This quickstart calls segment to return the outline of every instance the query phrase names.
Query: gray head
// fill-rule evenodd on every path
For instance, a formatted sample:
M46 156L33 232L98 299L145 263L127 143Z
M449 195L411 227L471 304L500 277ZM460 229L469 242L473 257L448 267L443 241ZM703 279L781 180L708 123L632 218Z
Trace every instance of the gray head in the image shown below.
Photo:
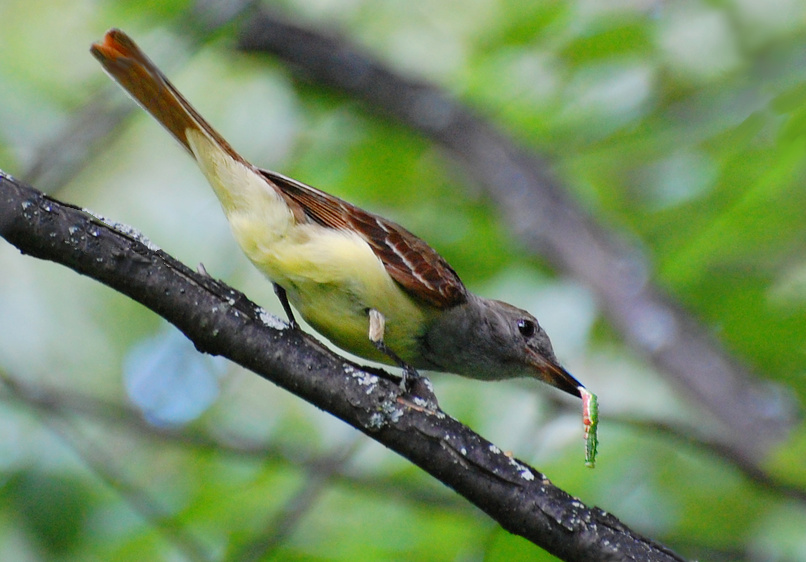
M430 364L423 367L485 380L495 380L519 377L533 377L578 397L581 384L563 368L559 364L555 356L548 336L539 324L536 318L527 312L504 302L486 299L470 294L467 302L443 311L429 328L423 339L423 358Z

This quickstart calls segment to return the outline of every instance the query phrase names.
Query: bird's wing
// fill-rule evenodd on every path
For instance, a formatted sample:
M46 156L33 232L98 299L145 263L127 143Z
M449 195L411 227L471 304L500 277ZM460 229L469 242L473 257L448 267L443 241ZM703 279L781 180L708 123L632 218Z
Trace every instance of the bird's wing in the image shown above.
M355 231L367 242L393 279L409 294L438 308L446 308L465 302L467 298L467 290L457 274L445 260L424 241L395 223L361 209L327 193L277 173L265 170L259 170L263 175L277 186L297 216L297 220L313 222L331 228Z

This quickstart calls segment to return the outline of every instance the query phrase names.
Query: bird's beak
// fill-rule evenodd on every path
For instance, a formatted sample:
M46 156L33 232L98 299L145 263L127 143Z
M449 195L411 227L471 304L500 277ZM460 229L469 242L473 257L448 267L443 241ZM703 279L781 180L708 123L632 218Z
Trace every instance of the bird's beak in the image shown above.
M559 365L553 360L547 358L533 351L529 350L529 358L531 363L537 372L537 378L548 384L566 392L576 397L581 398L580 388L584 388L584 386L572 376L569 372Z

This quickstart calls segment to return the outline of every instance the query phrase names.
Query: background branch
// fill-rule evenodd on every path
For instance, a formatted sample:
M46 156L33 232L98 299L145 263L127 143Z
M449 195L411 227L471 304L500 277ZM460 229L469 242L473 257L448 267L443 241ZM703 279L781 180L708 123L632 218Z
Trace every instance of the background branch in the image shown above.
M307 335L289 329L234 290L202 274L194 272L132 232L124 234L78 208L58 202L0 172L0 235L28 255L60 263L126 294L168 320L189 337L200 351L225 356L341 419L416 464L471 501L506 528L565 560L681 560L673 552L633 532L609 513L586 506L552 484L544 475L511 457L452 418L408 407L395 383L338 357Z
M158 498L148 490L127 478L120 459L114 458L103 446L98 444L90 437L82 434L78 427L68 417L71 412L66 410L44 412L44 404L28 400L25 392L30 390L22 387L4 373L0 372L0 379L13 396L35 406L40 421L82 460L87 467L94 475L124 498L128 505L164 537L188 561L203 562L213 559L201 540L187 529L162 506Z

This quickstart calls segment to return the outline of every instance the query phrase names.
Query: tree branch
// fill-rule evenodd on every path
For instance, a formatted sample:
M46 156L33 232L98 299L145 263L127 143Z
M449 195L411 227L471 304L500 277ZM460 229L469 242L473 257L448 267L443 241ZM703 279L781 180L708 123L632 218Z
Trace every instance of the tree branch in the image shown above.
M482 509L506 529L525 538L564 560L639 560L662 561L683 560L668 549L633 532L613 516L597 508L589 508L552 484L544 475L500 451L497 447L447 415L414 407L403 397L397 384L334 354L307 334L290 329L232 288L190 269L158 249L130 228L114 228L84 210L58 201L0 172L0 235L25 254L59 263L105 284L139 302L175 325L203 352L222 355L339 418L413 462Z
M405 124L437 143L460 162L469 175L479 182L506 217L506 222L530 251L543 255L558 269L582 281L595 292L609 321L634 347L724 423L726 443L739 457L756 464L771 447L784 440L794 421L793 408L780 390L761 382L735 359L695 319L650 280L650 266L639 250L589 216L568 194L540 157L521 148L495 128L434 86L403 78L355 48L347 41L285 22L268 12L257 13L241 32L240 49L264 52L281 58L309 80L344 91L376 110Z

